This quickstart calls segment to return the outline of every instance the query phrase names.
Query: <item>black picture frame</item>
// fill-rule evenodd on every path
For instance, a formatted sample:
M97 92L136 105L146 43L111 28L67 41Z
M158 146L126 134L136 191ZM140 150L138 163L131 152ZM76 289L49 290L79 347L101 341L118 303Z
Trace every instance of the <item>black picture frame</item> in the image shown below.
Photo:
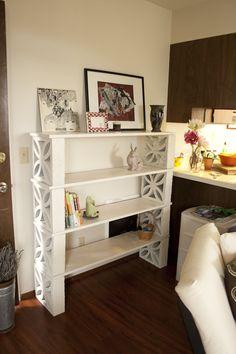
M145 77L134 75L86 68L84 69L85 85L86 111L89 112L104 112L108 113L108 126L109 130L113 130L113 124L120 124L120 130L139 130L143 131L146 129L145 112L144 78Z

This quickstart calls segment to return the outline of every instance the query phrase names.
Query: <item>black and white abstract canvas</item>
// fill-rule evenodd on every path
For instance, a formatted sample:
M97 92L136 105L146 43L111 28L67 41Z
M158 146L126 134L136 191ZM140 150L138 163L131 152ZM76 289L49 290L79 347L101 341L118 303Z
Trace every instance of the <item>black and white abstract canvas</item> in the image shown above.
M76 97L76 92L73 90L47 89L48 88L37 88L38 95L40 112L41 120L42 132L60 132L71 131L71 132L79 130L79 119L77 102Z

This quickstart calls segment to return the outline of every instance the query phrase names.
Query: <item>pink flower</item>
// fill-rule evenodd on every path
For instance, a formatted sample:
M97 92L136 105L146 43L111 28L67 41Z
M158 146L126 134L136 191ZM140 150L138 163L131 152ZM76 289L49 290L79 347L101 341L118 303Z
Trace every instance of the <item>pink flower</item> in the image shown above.
M209 144L207 140L204 136L199 136L199 138L198 145L204 148L205 149L207 149L209 146Z
M192 145L196 145L198 143L199 139L199 135L197 131L192 130L188 130L184 135L184 139L186 143L188 143Z

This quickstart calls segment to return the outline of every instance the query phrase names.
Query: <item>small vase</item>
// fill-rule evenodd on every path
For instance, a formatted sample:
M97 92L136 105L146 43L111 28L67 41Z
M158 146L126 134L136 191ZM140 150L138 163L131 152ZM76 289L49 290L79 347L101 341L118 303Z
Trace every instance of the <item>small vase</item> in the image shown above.
M152 128L152 132L160 132L161 130L161 126L164 116L164 105L150 105L151 108L150 117Z
M201 169L202 164L203 160L202 156L200 152L193 151L191 155L189 160L190 170L193 172L199 172Z
M205 158L203 159L204 165L204 169L207 170L211 170L213 165L214 159L212 158Z

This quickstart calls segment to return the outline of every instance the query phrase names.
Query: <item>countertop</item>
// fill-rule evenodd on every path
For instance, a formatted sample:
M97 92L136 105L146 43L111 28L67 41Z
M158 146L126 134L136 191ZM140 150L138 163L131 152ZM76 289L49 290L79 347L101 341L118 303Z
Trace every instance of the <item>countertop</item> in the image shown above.
M211 171L205 171L203 166L200 172L191 172L187 165L185 164L180 165L182 166L176 167L174 169L174 176L199 182L214 185L220 187L236 190L236 175L230 175L223 173L216 168L216 164Z

